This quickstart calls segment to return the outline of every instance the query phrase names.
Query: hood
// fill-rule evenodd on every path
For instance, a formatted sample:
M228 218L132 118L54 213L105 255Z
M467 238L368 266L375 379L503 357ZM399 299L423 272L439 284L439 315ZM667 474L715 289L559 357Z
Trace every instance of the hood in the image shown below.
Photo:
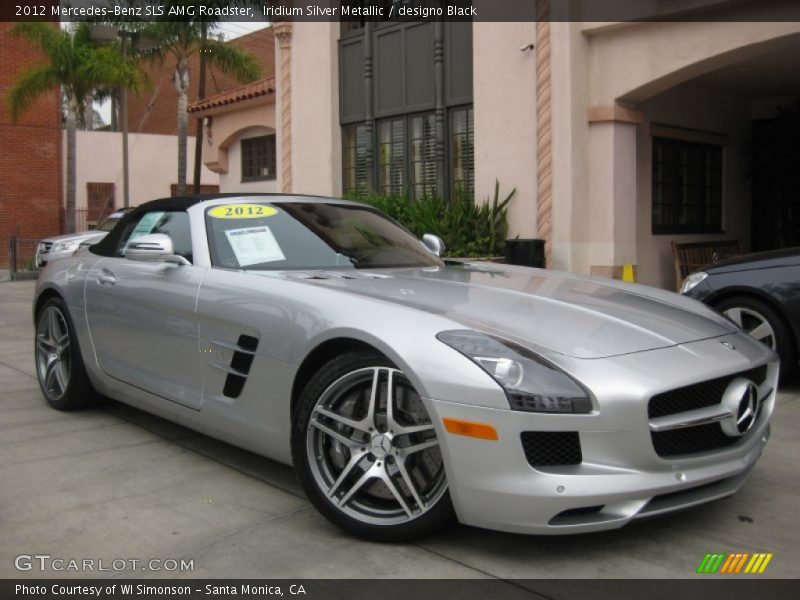
M723 335L736 331L735 326L700 303L673 293L642 286L531 268L465 264L440 268L294 273L284 273L284 277L303 280L312 285L338 289L349 293L395 303L442 315L465 326L576 358L593 359L650 350Z
M800 248L789 248L785 249L748 254L721 260L713 265L708 265L700 270L710 273L722 273L767 268L800 265Z
M101 232L94 230L89 231L78 232L56 236L46 238L41 241L55 244L64 242L75 241L82 242L97 238L97 241L106 235L107 235L107 232Z

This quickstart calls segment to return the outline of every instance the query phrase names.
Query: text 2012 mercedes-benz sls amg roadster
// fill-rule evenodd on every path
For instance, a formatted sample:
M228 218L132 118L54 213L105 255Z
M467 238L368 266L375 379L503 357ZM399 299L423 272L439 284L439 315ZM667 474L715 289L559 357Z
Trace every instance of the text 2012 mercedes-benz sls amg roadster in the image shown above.
M765 447L775 403L778 359L774 353L698 301L648 287L530 268L442 260L442 241L430 235L420 241L378 210L352 201L288 195L248 195L155 200L130 211L99 244L47 266L39 278L34 304L36 366L42 391L53 408L74 410L101 394L293 466L309 499L327 518L347 531L376 540L402 540L428 533L455 516L463 523L492 529L539 534L585 532L619 527L639 517L661 514L731 495L739 489Z

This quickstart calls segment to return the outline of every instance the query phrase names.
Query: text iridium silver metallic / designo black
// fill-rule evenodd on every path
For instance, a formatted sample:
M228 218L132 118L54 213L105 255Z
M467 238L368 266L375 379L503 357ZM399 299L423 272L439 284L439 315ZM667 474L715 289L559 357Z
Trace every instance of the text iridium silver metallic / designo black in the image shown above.
M778 365L776 354L697 301L652 288L537 269L441 260L441 241L429 236L422 242L372 208L348 201L297 196L260 195L153 201L129 213L101 243L48 266L39 277L34 308L37 371L45 397L56 409L76 408L100 393L295 467L309 499L330 520L349 531L372 539L401 540L426 533L455 516L464 523L493 529L540 534L578 533L619 527L635 518L665 513L734 494L744 482L766 444L776 396Z

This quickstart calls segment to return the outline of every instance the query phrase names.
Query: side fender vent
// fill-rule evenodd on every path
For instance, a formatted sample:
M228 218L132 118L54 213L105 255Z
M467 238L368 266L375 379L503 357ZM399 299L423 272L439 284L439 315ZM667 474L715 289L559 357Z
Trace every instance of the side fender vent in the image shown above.
M242 334L237 341L237 347L233 353L228 374L226 378L223 390L223 395L230 398L238 398L242 392L255 356L259 340L254 337Z

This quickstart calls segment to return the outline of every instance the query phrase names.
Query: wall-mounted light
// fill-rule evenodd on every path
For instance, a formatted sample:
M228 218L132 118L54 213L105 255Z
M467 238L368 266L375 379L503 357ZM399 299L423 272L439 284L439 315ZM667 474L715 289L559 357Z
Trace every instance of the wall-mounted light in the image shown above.
M529 43L519 48L520 52L526 52L534 49L535 45L534 43Z

